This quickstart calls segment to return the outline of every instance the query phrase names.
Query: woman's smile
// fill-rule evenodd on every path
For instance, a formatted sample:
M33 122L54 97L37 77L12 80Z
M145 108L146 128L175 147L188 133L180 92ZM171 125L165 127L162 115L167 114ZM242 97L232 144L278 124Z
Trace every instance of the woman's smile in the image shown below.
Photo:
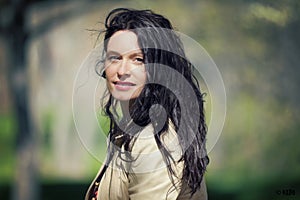
M136 87L136 84L129 82L117 81L112 83L116 84L115 85L115 88L120 91L126 91L131 90L135 85Z

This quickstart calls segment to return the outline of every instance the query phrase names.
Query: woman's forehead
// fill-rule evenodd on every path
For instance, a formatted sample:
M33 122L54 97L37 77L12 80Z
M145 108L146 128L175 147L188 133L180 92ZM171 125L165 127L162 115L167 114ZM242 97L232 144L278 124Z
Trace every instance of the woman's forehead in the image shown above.
M138 43L138 39L135 33L131 31L127 30L120 30L122 31L118 31L111 36L108 42L107 48L107 52L112 52L120 54L127 54L131 52L138 53L142 52L141 51Z

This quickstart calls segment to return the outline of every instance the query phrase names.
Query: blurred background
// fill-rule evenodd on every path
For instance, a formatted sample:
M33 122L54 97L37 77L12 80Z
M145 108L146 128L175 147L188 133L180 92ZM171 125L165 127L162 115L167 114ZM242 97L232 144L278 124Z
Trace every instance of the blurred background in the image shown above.
M83 199L86 191L101 164L83 146L77 134L72 115L72 99L73 83L79 66L96 44L97 32L89 30L100 30L109 11L117 7L129 7L139 9L151 9L169 18L178 31L185 33L201 44L213 58L223 77L227 95L227 114L223 131L217 143L209 155L211 160L206 177L209 199L228 199L239 200L268 199L276 200L287 199L300 199L300 116L299 92L300 78L300 0L229 0L225 1L213 0L188 0L184 1L174 0L83 1L17 0L0 0L0 200ZM99 142L99 149L105 149L105 141Z

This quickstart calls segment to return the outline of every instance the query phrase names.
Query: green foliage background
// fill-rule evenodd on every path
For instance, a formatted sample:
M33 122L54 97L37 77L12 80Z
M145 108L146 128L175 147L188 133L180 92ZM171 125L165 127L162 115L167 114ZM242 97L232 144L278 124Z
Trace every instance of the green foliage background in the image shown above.
M132 0L106 2L104 7L99 6L99 15L103 16L110 9L117 7L131 7L139 9L149 8L168 17L177 29L198 41L208 52L216 63L223 77L227 94L227 115L223 131L216 145L210 154L211 161L206 177L210 199L237 199L241 200L264 199L299 199L300 185L300 150L299 146L300 136L299 132L300 126L299 106L300 62L300 1L294 0L262 0L258 1L252 0L203 1L189 0L185 1L171 0L160 1ZM9 112L1 112L0 121L0 185L9 185L14 176L14 115ZM51 148L55 148L55 144L47 145L47 138L51 136L51 125L55 119L55 113L47 111L43 120L41 138L44 141L41 152L51 160ZM88 168L84 178L73 180L71 177L70 182L82 183L84 188L96 173L100 163L93 161L91 157L87 162ZM58 183L65 179L62 174L50 178L47 173L41 176L41 183L46 183L50 179L52 183ZM296 191L296 195L278 194L278 191L290 190ZM100 123L107 131L107 123L100 119Z

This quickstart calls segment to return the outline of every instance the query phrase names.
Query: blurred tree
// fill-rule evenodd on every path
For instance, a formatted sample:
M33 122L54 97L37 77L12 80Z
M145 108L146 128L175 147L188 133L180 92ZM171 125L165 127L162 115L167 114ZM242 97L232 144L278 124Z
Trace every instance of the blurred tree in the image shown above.
M8 86L11 93L12 105L16 118L16 160L17 158L16 171L12 193L13 200L32 200L39 199L38 167L37 156L37 130L32 111L30 97L31 82L28 67L28 50L32 41L41 35L52 29L54 27L74 17L79 16L87 12L92 5L84 1L72 1L22 0L0 0L0 38L3 40L6 51L7 66L5 70L8 78ZM47 6L47 17L40 19L35 23L30 22L30 12L32 8Z

